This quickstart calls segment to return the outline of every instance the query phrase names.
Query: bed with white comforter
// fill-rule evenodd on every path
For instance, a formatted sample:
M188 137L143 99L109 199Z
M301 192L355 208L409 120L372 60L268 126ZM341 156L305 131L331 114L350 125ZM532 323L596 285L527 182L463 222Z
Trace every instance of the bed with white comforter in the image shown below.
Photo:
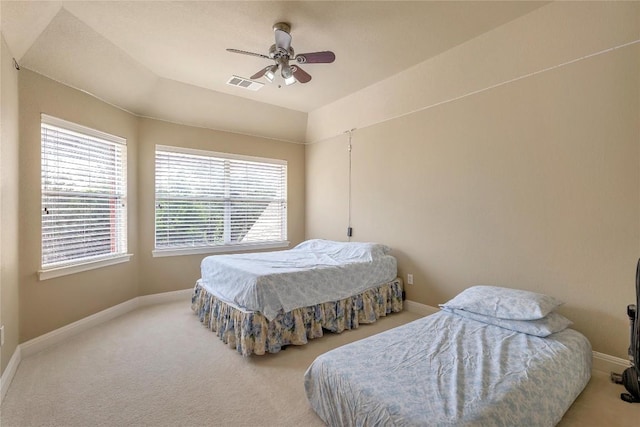
M289 344L302 345L309 339L322 336L324 329L337 332L358 327L360 323L370 323L389 313L402 310L402 282L397 277L397 262L386 245L372 243L340 242L315 239L301 243L292 249L283 251L211 256L204 259L201 264L202 277L196 284L192 298L192 308L199 316L202 323L217 333L220 338L244 355L272 353Z
M318 357L305 373L305 387L311 407L330 426L554 426L590 380L592 355L589 341L575 330L567 329L542 337L531 335L478 321L447 311L441 311L402 326L333 350Z
M274 319L280 310L287 312L293 309L346 298L395 279L397 275L397 263L395 258L388 254L389 248L381 244L353 242L337 242L318 239L314 239L302 243L290 250L269 252L208 256L201 262L202 286L221 299L232 303L246 310L259 311L269 320Z

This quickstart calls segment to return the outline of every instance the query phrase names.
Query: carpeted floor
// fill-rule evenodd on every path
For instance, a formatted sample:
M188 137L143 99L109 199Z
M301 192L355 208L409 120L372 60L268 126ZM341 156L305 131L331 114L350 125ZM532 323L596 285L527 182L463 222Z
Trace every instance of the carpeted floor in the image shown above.
M276 426L323 426L322 422L310 408L304 393L303 373L316 356L333 348L416 319L417 315L406 312L391 315L373 324L339 334L328 334L301 347L290 347L278 354L245 358L223 344L216 335L202 326L185 301L141 308L76 336L55 347L45 350L22 361L1 408L0 423L1 427L61 426ZM595 372L592 381L561 422L561 426L635 426L640 416L640 405L627 404L619 400L620 386L608 383L607 374Z
M59 345L22 360L1 408L0 423L2 427L25 426L257 426L323 426L322 422L310 408L304 393L303 373L316 356L330 349L415 319L416 315L406 312L391 315L373 324L340 334L328 334L301 347L292 346L277 354L245 358L221 342L215 334L202 326L186 301L141 308L76 336Z

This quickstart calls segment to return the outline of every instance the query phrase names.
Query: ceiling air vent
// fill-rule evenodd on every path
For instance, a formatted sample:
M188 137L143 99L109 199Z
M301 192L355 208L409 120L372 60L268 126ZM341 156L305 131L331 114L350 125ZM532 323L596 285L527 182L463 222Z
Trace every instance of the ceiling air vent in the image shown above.
M254 81L234 75L227 82L228 85L236 86L242 88L254 91L258 90L264 86L264 84L259 82Z

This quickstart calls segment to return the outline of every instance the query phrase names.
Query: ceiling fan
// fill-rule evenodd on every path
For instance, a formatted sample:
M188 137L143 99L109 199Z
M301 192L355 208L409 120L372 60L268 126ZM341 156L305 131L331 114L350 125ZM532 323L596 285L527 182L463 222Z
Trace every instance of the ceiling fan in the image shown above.
M253 80L258 79L264 76L270 83L274 81L278 69L287 86L297 82L306 83L310 81L312 77L296 64L328 63L332 63L335 59L335 54L330 51L322 51L295 55L294 51L291 45L290 24L281 22L274 24L273 28L275 35L275 43L270 47L268 55L251 52L235 49L225 49L230 52L259 57L275 61L275 64L265 67L250 77ZM297 61L295 65L290 65L290 61Z

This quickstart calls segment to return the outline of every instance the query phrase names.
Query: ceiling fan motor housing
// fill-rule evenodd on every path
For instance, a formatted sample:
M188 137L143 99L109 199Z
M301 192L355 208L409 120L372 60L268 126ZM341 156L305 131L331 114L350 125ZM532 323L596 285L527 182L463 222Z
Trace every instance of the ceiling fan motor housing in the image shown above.
M295 56L293 47L289 47L289 50L287 51L281 48L277 48L275 44L274 44L270 47L269 52L269 57L276 60L279 58L286 57L287 60L294 57Z

